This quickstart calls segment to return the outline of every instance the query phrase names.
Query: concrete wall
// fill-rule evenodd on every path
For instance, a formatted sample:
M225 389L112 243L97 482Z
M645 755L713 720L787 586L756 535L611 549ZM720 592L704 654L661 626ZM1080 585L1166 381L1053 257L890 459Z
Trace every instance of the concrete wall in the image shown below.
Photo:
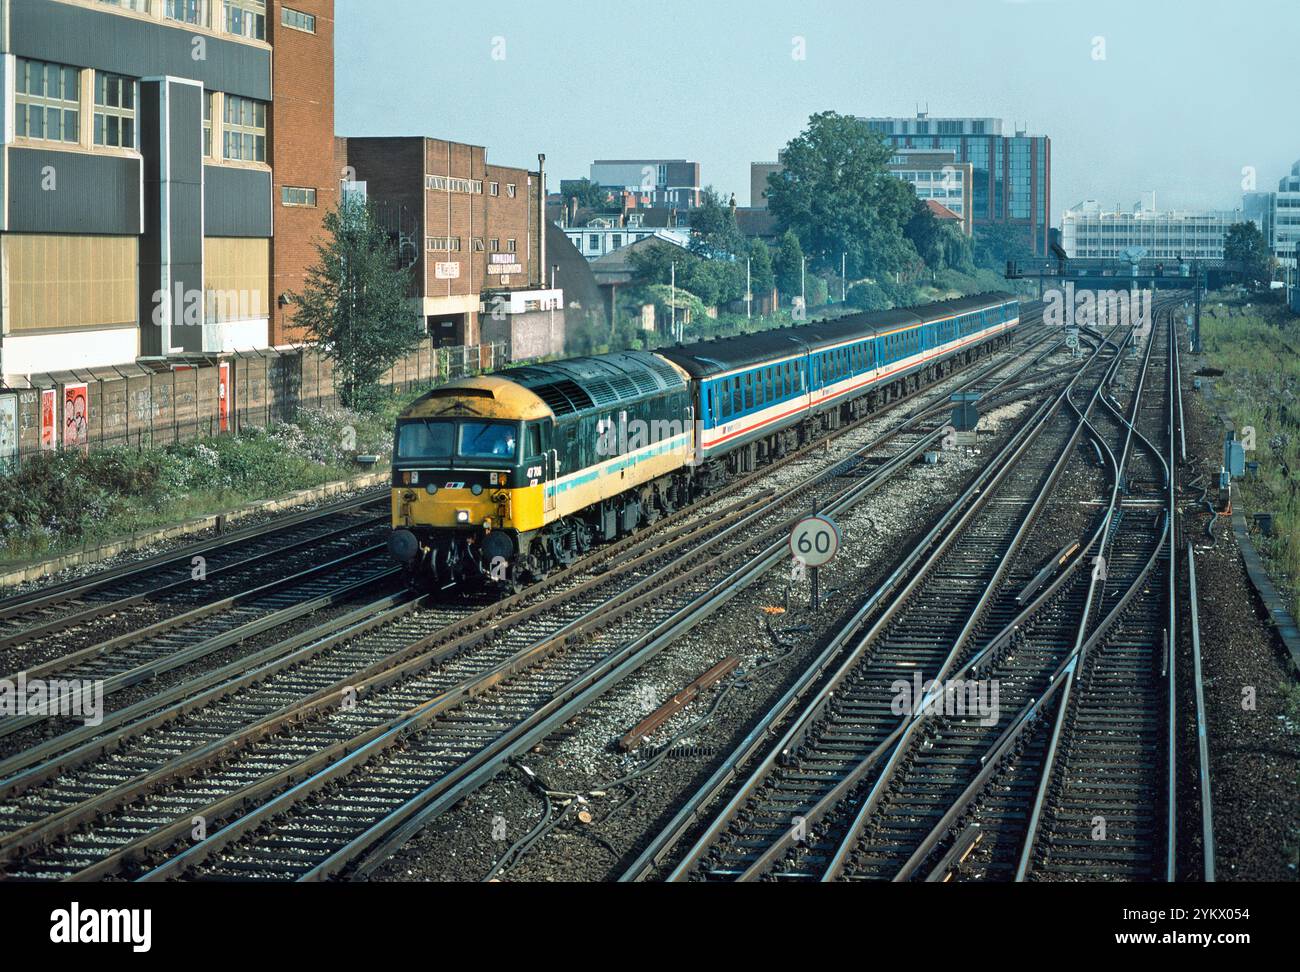
M145 448L291 421L299 409L328 407L338 404L332 364L312 348L282 352L268 350L234 356L220 365L154 373L128 366L121 374L86 376L79 382L45 386L54 391L52 448L64 448L67 415L63 404L67 389L85 383L86 404L83 442L88 449L115 447ZM499 368L508 363L501 348L437 349L426 339L415 351L398 362L383 378L384 385L403 391L423 389L473 370ZM0 455L0 473L42 452L42 387L0 391L0 418L15 401L17 416L17 456ZM226 406L222 407L222 373L225 377Z

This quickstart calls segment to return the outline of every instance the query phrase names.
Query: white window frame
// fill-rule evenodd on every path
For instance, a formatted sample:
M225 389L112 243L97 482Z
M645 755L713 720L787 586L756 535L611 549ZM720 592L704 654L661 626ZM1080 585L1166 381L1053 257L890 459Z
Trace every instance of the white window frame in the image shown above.
M80 140L80 125L82 114L82 95L81 72L77 68L59 63L19 57L15 59L15 131L18 138L62 144L78 144ZM42 94L34 95L24 91L33 69L39 69L43 90ZM45 82L50 68L55 68L61 94L56 98L50 97ZM48 137L50 111L58 112L61 136L57 139ZM71 72L75 87L76 99L64 99L62 93L67 76L65 72ZM40 113L42 135L31 135L31 119L35 113ZM73 138L65 137L69 122L68 113L72 113Z
M92 118L92 144L102 147L135 150L139 143L138 109L139 105L139 84L136 79L111 72L96 70L93 75ZM118 137L116 141L109 141L110 120L117 119ZM123 134L128 120L132 135L129 144L125 141ZM109 102L115 89L119 104L115 105ZM128 106L120 103L128 99L132 103ZM103 84L103 102L101 103L101 80Z

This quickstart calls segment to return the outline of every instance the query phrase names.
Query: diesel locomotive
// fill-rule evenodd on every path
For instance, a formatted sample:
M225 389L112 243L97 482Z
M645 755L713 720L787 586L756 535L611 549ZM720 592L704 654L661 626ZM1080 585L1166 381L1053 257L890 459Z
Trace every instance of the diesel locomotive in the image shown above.
M630 351L520 367L438 386L407 408L396 421L393 458L391 555L404 567L412 585L425 591L484 583L516 588L571 564L596 544L623 536L707 494L732 475L749 471L932 380L1007 341L1019 321L1019 301L1011 294L991 293L912 308L872 313L646 352Z

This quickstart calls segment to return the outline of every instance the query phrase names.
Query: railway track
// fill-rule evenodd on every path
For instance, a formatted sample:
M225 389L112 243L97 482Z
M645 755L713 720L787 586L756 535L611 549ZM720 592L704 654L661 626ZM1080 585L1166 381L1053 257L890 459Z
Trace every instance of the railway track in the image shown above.
M1111 471L1112 500L1086 544L1093 570L1076 570L1042 601L1017 617L961 676L992 681L1002 687L1002 717L986 726L948 718L934 725L934 752L951 754L955 740L969 742L962 771L951 775L941 799L935 799L902 850L891 858L877 849L891 817L897 818L916 791L916 782L903 779L877 818L868 822L854 846L845 849L843 875L851 878L895 880L947 878L957 862L968 864L976 853L1002 856L1015 841L1013 830L1033 800L1021 780L990 789L997 804L988 817L1003 826L976 826L966 817L960 834L952 831L974 790L992 774L998 758L1044 712L1051 713L1055 693L1079 643L1104 622L1115 601L1138 582L1159 534L1159 522L1123 507L1129 496L1113 486L1147 479L1159 453L1134 444L1125 415L1112 410L1108 399L1092 429L1100 434ZM1035 737L1017 740L1034 756L1044 751L1043 739ZM1134 403L1149 401L1140 378ZM955 836L936 864L935 847ZM1112 431L1104 431L1108 412Z
M375 585L395 585L400 575L387 556L385 544L371 544L290 575L197 607L161 622L82 648L24 669L21 674L29 681L42 678L51 685L50 702L43 712L9 716L0 721L0 739L45 722L69 724L83 710L78 701L92 683L104 698L194 663L321 610L342 604Z
M903 880L1173 880L1176 856L1174 711L1170 705L1175 683L1169 632L1177 632L1172 515L1176 509L1175 440L1181 441L1177 358L1170 341L1170 327L1152 341L1142 375L1128 413L1112 412L1112 420L1126 431L1115 451L1124 488L1105 519L1105 571L1078 572L1048 596L1047 608L1022 620L1008 641L991 645L977 661L984 673L1016 688L1012 713L971 752L976 776L956 798L936 802L922 818L921 837L903 866L879 868L881 825L867 831L847 855L846 877ZM1205 879L1213 880L1213 844L1203 712L1197 671L1194 683L1200 743L1197 765L1203 792ZM1147 377L1148 364L1168 358L1164 386ZM1039 683L1029 696L1019 687L1027 659ZM940 726L942 737L970 735L970 725L949 723ZM894 792L896 815L915 789ZM1077 636L1063 641L1072 623ZM1086 599L1078 598L1087 578Z
M104 858L101 852L96 863L93 852L87 860L84 846L78 851L77 838L82 835L99 851L103 852L102 839L93 828L74 836L61 847L66 852L61 860L42 863L30 851L47 846L49 841L68 836L91 820L103 821L103 813L122 806L126 800L137 798L151 786L176 779L195 771L199 766L192 759L187 767L179 766L175 760L162 766L157 765L161 757L184 749L188 743L192 751L209 754L237 745L248 745L250 741L248 732L216 738L224 724L219 721L206 727L206 733L192 738L173 738L169 747L156 748L142 757L147 766L151 757L154 765L151 771L131 782L122 782L95 800L76 802L78 780L72 780L70 790L61 801L46 790L38 796L44 803L37 802L25 807L23 820L15 820L19 825L5 841L7 858L21 861L24 868L48 867L45 871L18 870L19 877L39 874L44 876L97 875L112 872L112 868L123 866L159 842L167 840L167 834L159 835L156 828L151 834L134 836ZM66 755L62 760L55 758L43 766L29 768L12 779L14 793L50 780L66 762ZM317 689L315 701L318 713L329 707L337 707L337 699L328 697L338 689L337 681L327 689ZM103 742L86 741L77 759L92 759L106 749ZM298 751L329 755L331 750L324 740L317 738ZM462 673L450 668L444 672L443 687L452 684L466 685ZM300 760L288 773L266 785L274 787L304 770ZM414 687L416 696L426 698L436 694L437 686L425 684ZM289 719L305 716L306 708L291 714L280 712L278 725L283 726ZM393 694L390 703L399 710L413 697ZM477 650L474 661L480 668L491 659ZM140 770L142 766L138 759L134 764L127 760L122 768ZM276 720L268 720L261 725L264 730L276 728ZM519 637L525 637L530 633L526 626L519 626ZM370 716L373 725L375 714L389 714L376 708ZM415 670L408 666L398 674L409 675ZM406 605L394 605L392 611L406 611ZM206 742L206 747L197 750L193 744ZM229 686L212 689L214 693L226 691ZM245 708L236 721L247 716L249 710ZM327 679L328 673L322 670L321 679ZM97 780L95 786L102 786L104 780ZM169 807L164 806L162 812L164 818ZM355 656L348 664L357 664ZM156 719L150 720L151 725L161 721ZM217 784L213 792L223 789ZM561 620L555 614L551 621ZM120 736L112 742L121 743ZM375 651L382 654L382 646Z
M922 672L925 681L946 678L992 605L991 593L1002 581L1039 510L1083 435L1082 421L1069 417L1065 392L1037 415L1035 427L1017 450L1002 455L997 471L975 503L936 527L936 542L893 600L868 626L856 616L833 641L831 648L856 642L838 669L788 722L790 726L673 872L670 879L751 879L772 873L787 877L819 878L838 867L838 848L857 828L855 809L869 810L881 792L868 784L888 778L895 758L918 734L922 714L934 699L926 697L911 718L893 710L897 676ZM667 841L660 840L650 856L662 856ZM1105 379L1094 380L1093 402ZM849 799L856 793L867 801L861 804ZM680 821L668 829L680 835ZM793 700L779 707L783 716Z
M686 832L696 828L705 806L738 778L737 766L762 754L761 744L781 721L795 726L768 755L768 759L715 821L712 839L720 836L728 820L746 807L745 821L737 828L727 861L722 850L714 857L715 876L758 876L788 864L790 874L807 876L823 863L832 876L842 868L842 853L823 839L822 860L816 860L818 849L784 858L794 841L791 831L813 826L866 776L868 767L897 744L897 735L889 735L888 693L882 698L871 698L870 677L840 685L841 693L828 716L828 693L803 711L802 720L792 715L800 698L826 668L844 638L836 639L799 685L793 687L702 789L692 798L625 873L624 880L641 880L663 863ZM880 651L881 669L875 687L889 684L888 675L918 664L931 665L926 671L940 671L935 667L943 657L943 634L936 631L949 622L948 634L957 634L958 644L965 635L952 631L953 614L943 610L949 602L940 602L939 612L923 599L918 601L919 615L892 632L903 636L895 642L886 641ZM777 768L782 760L803 766L794 752L807 744L807 727L820 723L827 731L827 745L820 754L809 754L806 773L797 768L789 772L789 785L772 788L770 806L757 798L745 807L765 769L780 778ZM930 766L918 768L918 781L923 790L952 775L952 765L939 756ZM864 813L846 829L844 820L825 825L819 840L832 832L854 834L862 829ZM707 833L694 847L691 858L672 875L684 878L691 862L698 862L711 840ZM996 606L985 626L1016 613L1010 603ZM918 829L917 807L903 809L904 830ZM846 777L842 776L846 763L852 763L846 752L860 755L871 754ZM840 783L829 798L817 803L812 794L825 793L840 772ZM906 838L894 837L885 841L896 853L906 846ZM932 748L931 737L914 733L920 748ZM867 726L885 710L873 738ZM958 764L971 754L948 754ZM884 780L895 768L892 759L880 780ZM1059 585L1053 585L1038 603L1044 603ZM880 800L880 789L872 791L870 800ZM960 576L957 588L971 577ZM870 742L880 743L871 753ZM921 656L938 652L934 659ZM1000 635L1004 642L1011 630Z
M174 596L179 604L194 604L208 592L221 590L216 581L268 568L292 554L336 546L336 542L388 522L388 490L376 491L322 508L291 514L216 537L55 585L47 585L0 600L0 651L44 638L147 603L154 605ZM202 558L208 588L194 582L195 558Z

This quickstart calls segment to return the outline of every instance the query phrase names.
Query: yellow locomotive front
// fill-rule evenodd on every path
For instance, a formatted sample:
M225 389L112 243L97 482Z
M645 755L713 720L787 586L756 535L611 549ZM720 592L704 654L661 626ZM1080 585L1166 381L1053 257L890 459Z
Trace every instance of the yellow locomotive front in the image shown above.
M547 507L553 505L554 453L548 450L554 418L550 408L533 393L506 379L479 376L436 388L405 410L397 419L393 454L391 555L405 568L413 585L427 590L482 581L508 583L514 582L522 538L545 525Z

